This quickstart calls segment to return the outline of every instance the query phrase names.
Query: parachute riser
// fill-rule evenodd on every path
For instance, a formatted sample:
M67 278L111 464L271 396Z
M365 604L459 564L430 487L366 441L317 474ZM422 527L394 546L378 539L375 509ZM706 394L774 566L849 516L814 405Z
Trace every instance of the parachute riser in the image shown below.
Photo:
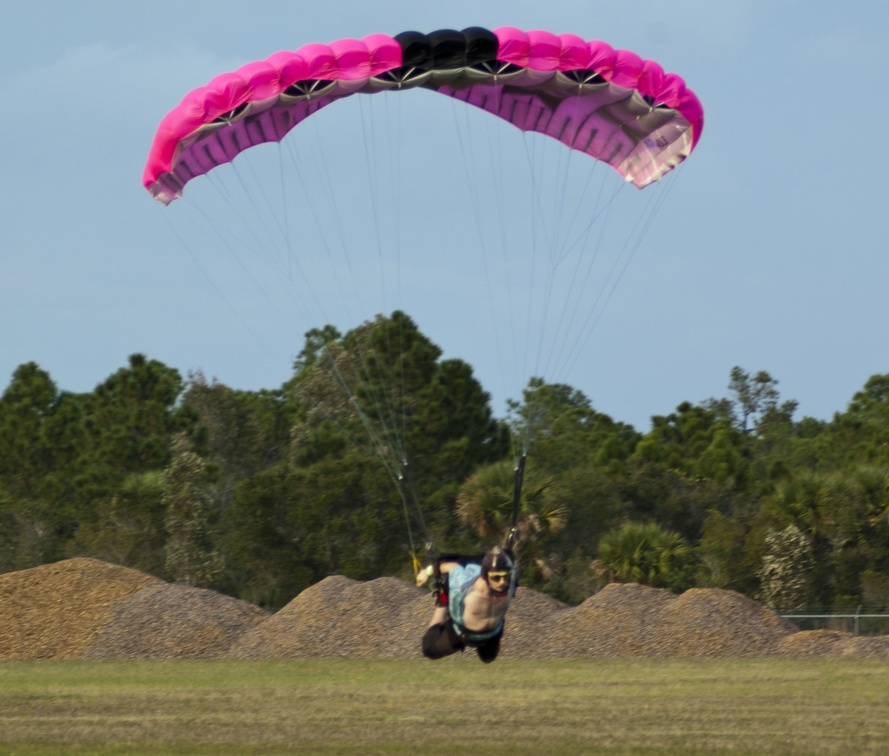
M518 531L517 525L522 493L524 474L526 462L526 454L522 454L515 469L514 478L514 491L511 524L504 543L505 548L512 549L517 541Z

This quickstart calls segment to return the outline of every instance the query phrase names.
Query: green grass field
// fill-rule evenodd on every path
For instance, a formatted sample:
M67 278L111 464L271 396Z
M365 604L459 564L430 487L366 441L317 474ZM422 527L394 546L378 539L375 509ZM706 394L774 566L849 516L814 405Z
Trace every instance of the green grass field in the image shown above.
M849 660L500 660L488 667L468 658L438 662L373 660L262 662L194 661L142 662L0 662L0 753L383 753L548 754L588 752L645 753L711 753L715 751L802 753L889 753L889 664Z

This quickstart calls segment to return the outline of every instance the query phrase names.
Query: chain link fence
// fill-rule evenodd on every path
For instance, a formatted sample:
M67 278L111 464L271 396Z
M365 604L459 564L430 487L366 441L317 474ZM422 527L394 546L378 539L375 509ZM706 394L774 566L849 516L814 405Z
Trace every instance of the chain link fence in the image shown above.
M866 636L889 635L889 614L882 609L878 610L870 610L866 607L860 606L853 612L846 613L830 612L805 612L790 614L781 614L780 616L792 622L801 630L815 630L824 629L833 630Z

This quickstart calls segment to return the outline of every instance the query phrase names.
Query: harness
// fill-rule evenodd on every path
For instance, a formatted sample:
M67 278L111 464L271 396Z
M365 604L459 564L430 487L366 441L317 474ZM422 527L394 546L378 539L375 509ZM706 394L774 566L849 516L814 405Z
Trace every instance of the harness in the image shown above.
M465 599L477 579L481 574L481 566L473 562L464 566L458 566L448 574L448 609L456 634L464 641L472 644L479 643L494 637L503 632L504 623L502 618L493 629L484 631L473 631L466 628L463 623L463 614L465 606ZM510 600L513 591L511 585Z

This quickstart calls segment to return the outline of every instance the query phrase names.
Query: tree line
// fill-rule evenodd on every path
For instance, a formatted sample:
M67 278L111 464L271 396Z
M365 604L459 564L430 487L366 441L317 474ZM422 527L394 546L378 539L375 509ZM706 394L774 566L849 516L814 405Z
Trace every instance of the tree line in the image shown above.
M493 416L489 397L466 362L443 356L406 314L397 312L341 334L329 325L309 332L290 379L280 388L253 392L233 389L196 373L187 375L140 354L89 393L65 393L37 363L19 365L0 399L0 572L18 570L73 556L89 556L142 570L164 579L211 588L269 608L281 607L303 589L332 573L363 580L388 575L411 578L411 552L424 559L428 543L444 551L479 552L503 537L512 518L516 456L528 451L518 519L523 584L575 604L612 581L631 581L678 591L696 586L735 589L778 610L889 608L889 375L874 375L830 421L795 418L796 402L782 399L770 374L732 368L726 397L679 405L643 432L599 412L581 391L534 378L503 419Z

